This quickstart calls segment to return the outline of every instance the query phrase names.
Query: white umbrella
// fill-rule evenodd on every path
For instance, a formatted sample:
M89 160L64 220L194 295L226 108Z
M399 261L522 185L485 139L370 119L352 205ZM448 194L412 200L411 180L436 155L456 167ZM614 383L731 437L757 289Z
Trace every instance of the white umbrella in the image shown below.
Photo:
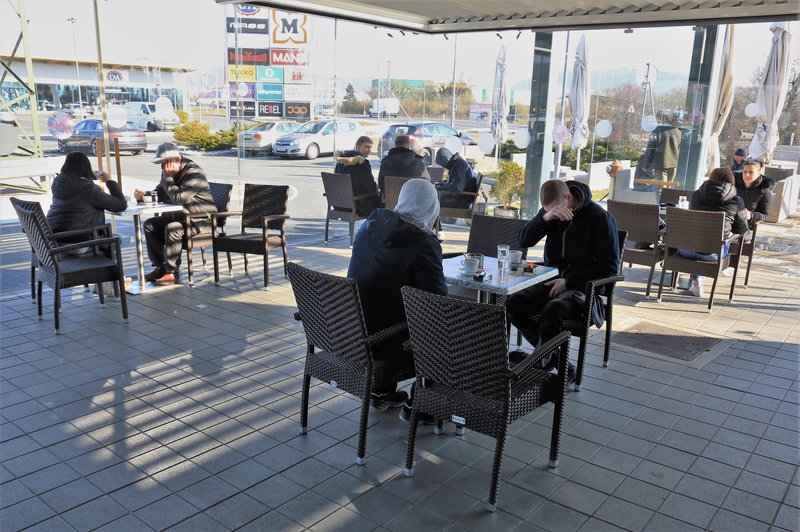
M507 140L508 134L507 116L509 112L508 92L506 78L506 49L505 45L501 45L497 58L492 103L492 110L491 131L496 143L501 144Z
M791 46L791 39L788 22L774 22L769 29L773 32L772 45L770 50L756 101L760 119L749 148L749 155L754 158L770 157L777 143L778 135L778 127L777 122L784 104L788 89L788 69Z
M585 34L580 40L576 50L569 96L569 104L572 117L571 133L572 138L570 147L580 149L586 147L589 137L588 119L590 104L590 83L588 67L588 55Z
M720 83L716 107L713 117L711 133L708 146L708 169L713 169L720 166L720 159L719 136L728 118L734 98L733 75L732 76L733 64L732 56L735 26L727 24L722 54L722 62L720 76Z

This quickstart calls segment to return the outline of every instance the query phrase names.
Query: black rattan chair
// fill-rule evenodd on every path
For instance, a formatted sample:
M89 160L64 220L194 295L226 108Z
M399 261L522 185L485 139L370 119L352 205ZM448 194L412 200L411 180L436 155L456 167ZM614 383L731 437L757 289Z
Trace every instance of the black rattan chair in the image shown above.
M322 172L322 181L328 206L325 224L324 244L328 244L329 225L331 220L347 221L349 225L350 244L352 248L355 234L355 221L366 219L356 212L355 204L357 200L373 196L373 194L354 195L351 175L345 174Z
M692 190L672 188L666 188L666 187L661 190L659 198L659 203L671 203L677 205L680 197L685 196L688 201L691 197L694 191Z
M466 253L478 253L492 257L497 256L497 245L502 244L508 244L512 250L521 250L523 259L527 258L527 248L523 248L519 242L519 232L529 222L526 220L480 215L473 215L467 246ZM443 254L445 259L460 255L460 252Z
M206 268L206 260L204 252L204 247L212 244L212 234L209 230L201 231L197 224L208 221L208 216L204 214L186 214L184 224L183 250L186 250L188 279L189 285L194 287L193 270L193 248L199 248L204 269ZM229 208L233 185L220 183L209 183L209 188L218 212L227 212ZM219 216L214 219L218 232L223 235L227 217ZM230 254L228 254L229 270L231 269Z
M289 187L285 185L266 185L246 184L243 201L243 210L239 212L221 212L212 215L212 242L215 284L219 284L219 274L218 253L240 253L244 255L245 274L249 272L247 254L259 255L263 257L263 268L264 288L269 286L268 252L278 247L282 249L285 275L287 260L285 229L285 221L290 218L287 214ZM219 234L216 222L218 218L227 218L241 215L241 234ZM247 229L258 229L258 232L247 232ZM231 264L229 259L229 272L232 276Z
M438 192L440 203L444 204L440 210L440 218L461 218L467 220L472 220L474 210L481 192L482 181L483 177L481 173L477 175L477 186L475 192L453 192L442 190ZM462 207L454 207L444 206L445 203L457 197L459 200L463 201L466 206ZM441 230L440 224L438 229Z
M613 296L616 283L624 281L625 276L621 275L623 263L620 259L619 274L614 276L588 281L584 290L585 301L585 308L577 319L564 321L562 325L564 330L569 331L572 335L580 338L579 351L577 360L575 381L573 386L575 391L580 391L585 363L585 357L588 341L588 336L592 325L593 305L597 302L594 294L600 294L599 303L603 305L606 329L604 347L604 355L603 366L608 368L613 320ZM627 231L617 230L620 255L621 258L627 238ZM531 318L536 323L542 318L539 314ZM518 338L518 345L522 341Z
M409 177L387 176L386 175L384 183L385 190L383 191L384 197L385 208L392 210L397 206L400 192L404 184L412 179L425 179L419 176L415 177Z
M739 250L741 235L735 234L725 239L724 232L725 213L671 208L667 208L666 220L667 228L664 239L665 252L658 292L658 301L661 301L664 280L666 271L689 273L713 278L713 285L709 296L708 311L712 309L714 296L719 276L723 270L730 266L735 267L730 289L729 302L733 298L740 257ZM731 244L728 255L717 261L703 261L686 258L678 255L677 250L681 248L704 254L717 253L720 258L725 244Z
M102 282L116 282L115 292L121 296L123 319L127 321L128 313L119 237L110 237L89 239L69 244L61 244L51 231L40 205L36 204L33 209L26 209L20 201L12 198L12 204L16 211L23 229L36 255L37 263L37 303L38 317L42 319L42 286L44 282L54 290L54 327L57 335L60 329L61 289L96 283L101 306L106 305ZM73 237L92 233L93 229L57 233L59 238Z
M569 333L563 332L545 344L522 362L509 368L504 307L463 301L433 294L406 286L402 290L417 375L417 381L407 443L407 456L404 476L412 476L418 413L425 413L437 420L447 420L497 439L487 511L494 511L497 503L498 485L508 427L513 422L546 402L546 390L556 390L551 435L549 467L557 468L566 382L566 368L570 337ZM554 351L558 351L558 376L534 368L534 363Z
M313 377L361 398L362 406L356 464L364 463L369 406L372 389L387 387L414 376L413 366L405 366L394 360L374 360L373 349L384 341L403 336L407 330L405 322L371 335L367 333L357 285L354 280L316 272L289 262L288 273L307 339L307 351L302 393L301 418L301 433L305 434L307 429L310 379Z
M650 267L645 296L649 298L656 265L663 259L664 251L659 230L659 205L640 204L618 201L608 200L608 212L614 216L618 228L627 232L629 240L641 244L646 244L652 246L651 248L625 248L621 257L623 263L644 265Z

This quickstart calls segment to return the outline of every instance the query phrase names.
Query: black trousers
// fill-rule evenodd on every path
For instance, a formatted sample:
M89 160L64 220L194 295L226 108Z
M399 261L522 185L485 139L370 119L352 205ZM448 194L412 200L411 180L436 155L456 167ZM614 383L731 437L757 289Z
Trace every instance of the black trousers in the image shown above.
M568 290L551 299L549 295L551 287L541 283L510 295L506 301L507 316L509 320L534 347L546 342L559 334L563 329L562 325L565 320L578 318L582 313L585 302L585 295L581 292ZM535 315L541 315L541 319L536 324L531 318Z
M143 225L148 256L153 266L164 268L165 272L172 273L176 271L180 262L184 232L183 223L185 216L182 212L170 212L146 220Z

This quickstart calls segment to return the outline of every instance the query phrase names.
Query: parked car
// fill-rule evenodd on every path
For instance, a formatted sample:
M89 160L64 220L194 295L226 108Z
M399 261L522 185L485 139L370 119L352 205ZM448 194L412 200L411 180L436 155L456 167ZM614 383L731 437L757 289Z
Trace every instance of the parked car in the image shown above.
M238 146L248 154L255 155L261 152L271 153L272 149L273 143L277 138L293 132L302 125L297 122L280 120L282 121L264 122L260 123L249 129L240 133Z
M395 136L408 135L411 141L411 148L423 157L426 165L432 164L437 150L444 147L447 139L452 136L459 137L464 145L476 145L477 141L468 135L458 132L446 124L437 122L411 122L391 125L382 136L380 146L381 157L385 156L394 145Z
M73 118L78 119L82 119L94 115L94 108L89 104L84 102L82 105L78 103L73 103L67 104L64 108L69 115Z
M155 102L125 102L124 107L128 115L128 121L133 123L137 127L152 132L160 130L173 130L180 122L178 115L172 110L157 110Z
M79 122L75 125L71 136L62 140L58 140L58 148L62 152L89 150L93 155L97 155L97 142L102 142L103 132L103 124L101 119L87 119ZM141 153L147 146L147 141L144 131L129 123L122 127L110 127L109 132L109 139L112 144L111 148L113 151L113 138L119 138L119 151L129 151L134 155Z
M366 133L356 121L344 119L311 121L304 124L291 134L280 137L273 142L273 153L285 157L304 157L310 160L317 158L321 154L331 154L336 151L353 149L358 137Z

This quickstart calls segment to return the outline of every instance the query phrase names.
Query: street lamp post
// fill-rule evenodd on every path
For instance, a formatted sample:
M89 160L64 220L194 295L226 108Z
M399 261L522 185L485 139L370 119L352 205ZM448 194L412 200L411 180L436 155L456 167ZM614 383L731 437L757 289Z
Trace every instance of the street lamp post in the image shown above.
M77 80L78 99L80 114L80 118L83 118L84 113L82 97L81 92L81 84L80 73L77 49L75 26L77 19L73 17L71 17L66 20L71 23L74 50L75 56L75 60Z

